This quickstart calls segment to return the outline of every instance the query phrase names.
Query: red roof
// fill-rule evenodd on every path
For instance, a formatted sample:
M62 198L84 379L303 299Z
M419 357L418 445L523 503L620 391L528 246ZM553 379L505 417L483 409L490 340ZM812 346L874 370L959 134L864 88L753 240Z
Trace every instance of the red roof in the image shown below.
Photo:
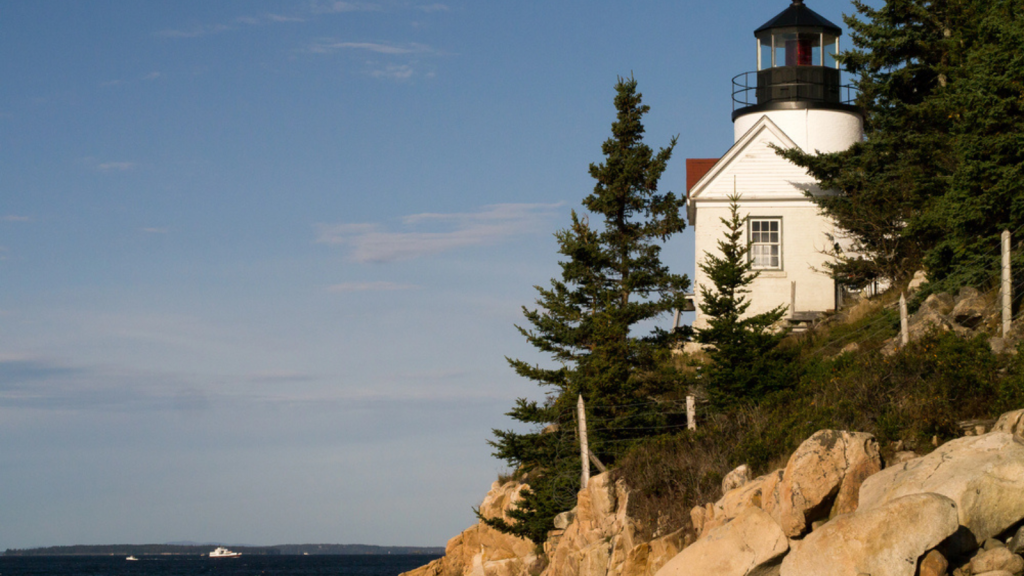
M686 189L688 194L691 188L718 162L719 158L703 159L688 159L686 161Z

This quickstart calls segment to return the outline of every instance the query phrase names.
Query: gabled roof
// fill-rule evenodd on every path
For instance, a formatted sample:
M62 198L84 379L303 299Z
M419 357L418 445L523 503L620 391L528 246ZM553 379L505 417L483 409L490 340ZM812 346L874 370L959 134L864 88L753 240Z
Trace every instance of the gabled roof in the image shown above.
M695 204L717 180L735 166L741 169L745 159L756 154L761 154L760 158L751 159L756 163L759 174L756 179L746 178L744 184L749 184L752 180L758 186L775 181L785 182L788 189L793 190L794 179L814 183L803 169L778 156L772 151L770 155L765 153L766 145L761 143L766 139L783 148L798 148L797 144L767 116L762 116L754 124L688 191L687 199L689 220L694 224L695 216ZM764 172L764 162L776 162L778 169ZM793 197L792 192L780 190L782 198ZM764 199L748 195L748 199ZM716 193L715 199L720 199Z
M813 27L822 28L825 32L836 35L841 35L841 28L805 6L802 0L793 0L792 4L782 12L754 31L755 36L768 29L788 27Z
M687 158L685 162L686 170L686 187L687 195L696 183L718 162L719 158Z

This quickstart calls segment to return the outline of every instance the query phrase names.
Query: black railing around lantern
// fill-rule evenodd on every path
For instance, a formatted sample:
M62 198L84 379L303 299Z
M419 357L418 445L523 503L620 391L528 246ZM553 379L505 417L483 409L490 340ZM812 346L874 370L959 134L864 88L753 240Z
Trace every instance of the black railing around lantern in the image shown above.
M810 103L837 104L848 106L853 106L860 91L853 85L839 85L838 70L821 67L784 67L758 71L752 71L739 74L732 79L732 89L733 111L753 106L775 103L801 101Z

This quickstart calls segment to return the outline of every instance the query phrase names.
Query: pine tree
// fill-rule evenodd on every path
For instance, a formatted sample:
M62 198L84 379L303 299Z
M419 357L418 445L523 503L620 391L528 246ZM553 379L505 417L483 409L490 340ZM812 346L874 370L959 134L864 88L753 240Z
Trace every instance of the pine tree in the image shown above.
M702 312L709 318L707 327L697 331L697 342L712 346L707 350L712 362L706 370L706 390L713 405L719 408L726 408L740 403L754 401L771 392L783 388L790 381L789 356L778 347L787 332L776 327L785 314L786 307L781 305L767 312L750 316L744 316L751 303L746 297L749 287L758 275L748 257L748 248L743 238L747 220L739 215L738 196L731 196L730 201L730 217L721 219L727 230L725 237L717 242L720 255L707 252L699 265L714 287L699 286Z
M580 467L579 450L575 433L575 407L578 394L586 399L588 420L593 428L588 440L592 452L607 465L613 463L629 442L666 423L666 416L651 408L651 400L679 385L675 374L662 367L672 341L680 336L655 328L646 334L638 334L638 325L684 305L683 293L690 283L686 276L671 273L660 259L661 243L684 229L683 200L672 193L658 193L658 182L671 156L676 139L656 153L643 142L642 116L648 112L633 78L619 80L615 87L617 118L612 125L612 135L602 146L604 163L590 165L589 172L596 182L593 192L583 199L583 205L598 223L591 223L590 216L572 213L570 227L557 233L562 278L551 280L551 288L538 288L537 310L522 309L531 329L517 327L529 343L559 364L549 369L520 360L508 360L516 373L550 389L544 403L520 399L508 416L538 429L530 433L495 430L494 454L527 475L530 488L511 514L514 522L482 519L496 528L540 543L546 539L554 515L575 506Z
M1024 224L1024 195L1019 192L1024 169L1024 106L1021 96L1024 61L1019 52L1024 38L1024 2L1020 0L888 0L877 10L855 1L859 17L847 17L856 49L840 57L848 72L858 73L859 105L866 111L866 140L841 153L816 155L811 151L790 150L779 152L808 170L823 187L839 194L814 198L819 205L858 241L860 247L871 259L870 273L899 280L924 265L934 286L951 291L963 284L982 285L994 277L998 269L997 238L1002 229L1019 230ZM839 262L835 270L840 281L864 271L860 261Z
M888 0L877 10L858 0L853 3L859 16L845 16L854 48L839 56L847 72L856 76L859 93L856 104L865 112L865 140L844 152L819 155L813 150L790 149L779 153L807 169L825 189L837 191L836 195L811 196L814 201L856 240L857 251L868 257L870 265L865 271L864 261L840 262L833 268L837 279L851 283L881 276L896 280L915 272L928 245L935 240L933 230L918 225L923 206L944 192L955 164L950 137L951 120L942 96L961 57L959 41L963 38L964 0Z
M964 285L983 285L997 275L999 267L998 237L1004 229L1019 231L1024 224L1024 195L1020 186L1024 179L1024 57L1020 54L1024 41L1024 0L989 0L976 9L971 42L965 46L962 70L950 82L946 100L952 124L950 136L957 164L945 193L927 208L928 223L936 240L925 255L925 264L932 280L945 279L948 288Z

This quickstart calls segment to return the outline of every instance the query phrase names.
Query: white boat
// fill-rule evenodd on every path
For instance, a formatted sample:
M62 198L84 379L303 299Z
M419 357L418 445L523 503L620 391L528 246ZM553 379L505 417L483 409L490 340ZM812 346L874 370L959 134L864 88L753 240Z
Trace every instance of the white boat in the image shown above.
M137 561L138 559L132 555L130 555L125 559L128 561Z
M233 558L240 557L242 553L233 552L228 549L224 547L218 547L208 555L211 558Z

